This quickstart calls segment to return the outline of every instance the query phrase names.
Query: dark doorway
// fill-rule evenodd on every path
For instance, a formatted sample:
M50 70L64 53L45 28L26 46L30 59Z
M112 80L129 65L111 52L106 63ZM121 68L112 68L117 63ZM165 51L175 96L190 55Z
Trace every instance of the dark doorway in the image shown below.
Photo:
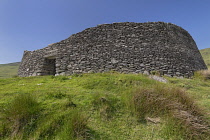
M56 59L50 58L45 58L44 69L44 75L55 75L56 73L56 68L55 63L56 65Z

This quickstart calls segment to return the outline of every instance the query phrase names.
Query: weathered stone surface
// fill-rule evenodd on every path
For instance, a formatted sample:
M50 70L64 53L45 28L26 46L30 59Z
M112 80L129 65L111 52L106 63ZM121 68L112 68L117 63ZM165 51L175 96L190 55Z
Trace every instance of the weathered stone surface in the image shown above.
M159 22L137 23L127 22L123 23L103 24L96 27L89 28L81 32L72 35L68 38L57 43L53 43L42 49L31 51L25 51L20 65L18 74L23 77L41 75L67 75L76 73L105 72L111 70L127 73L141 73L145 72L150 73L150 71L158 71L162 75L179 76L188 77L192 75L194 71L203 69L207 69L207 68L193 39L187 31L176 25L169 23Z
M167 79L164 78L156 75L150 75L149 78L150 78L157 81L165 83L167 83Z

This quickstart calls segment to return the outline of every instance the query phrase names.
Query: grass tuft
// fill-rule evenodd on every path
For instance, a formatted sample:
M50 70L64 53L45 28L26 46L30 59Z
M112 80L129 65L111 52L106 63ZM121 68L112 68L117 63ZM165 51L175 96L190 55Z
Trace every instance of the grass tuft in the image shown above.
M79 110L75 109L69 109L62 113L58 114L51 114L50 117L45 120L45 122L41 122L43 126L40 127L38 131L39 132L36 137L38 138L36 139L64 139L73 140L77 138L86 139L88 136L88 128L87 126L88 122L88 118L81 113L80 112Z
M194 73L194 77L198 79L205 80L210 80L210 70L200 70L202 71L198 71Z
M117 107L119 110L119 106L117 105L118 101L118 100L110 95L105 94L105 95L97 93L98 94L94 94L93 97L93 99L92 104L95 109L99 111L101 117L107 120L111 119L114 115L117 110Z
M184 137L188 139L195 138L202 138L209 134L209 129L205 122L202 118L202 111L197 107L192 99L188 96L184 90L176 87L162 86L164 85L156 84L158 85L154 85L151 87L142 87L135 91L131 99L131 104L130 106L135 108L133 109L135 113L141 122L146 122L146 117L161 117L169 119L175 121L175 123L171 123L167 125L166 129L169 129L169 127L173 127L171 125L174 124L173 128L179 129L179 131L183 136ZM175 125L180 124L179 128ZM168 133L164 135L167 136ZM169 131L172 132L174 131Z
M66 130L61 132L63 133L64 131L64 133L73 132L72 136L79 138L79 137L86 138L87 138L87 134L88 126L87 128L88 118L83 115L77 110L73 109L75 110L72 110L68 116L67 116L65 120L65 124L63 128L63 130ZM64 138L66 138L65 136Z
M14 136L14 137L23 132L25 132L25 134L27 134L34 129L35 129L36 125L36 120L39 116L40 109L41 111L40 105L37 100L36 97L31 94L20 94L15 97L7 107L4 117L5 123L7 123L9 127L7 128L11 135ZM5 132L4 135L6 134Z

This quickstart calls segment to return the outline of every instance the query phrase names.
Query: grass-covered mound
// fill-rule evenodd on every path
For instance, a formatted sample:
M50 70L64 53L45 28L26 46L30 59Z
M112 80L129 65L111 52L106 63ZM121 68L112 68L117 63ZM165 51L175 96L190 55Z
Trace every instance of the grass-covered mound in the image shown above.
M203 80L200 75L194 79L183 79L169 78L167 84L154 81L143 75L125 74L111 72L107 73L85 74L69 76L48 76L38 77L18 78L0 79L0 137L3 139L60 139L105 139L134 139L169 139L173 140L182 139L210 139L209 127L210 115L210 95L209 91L210 83L208 80Z
M208 68L209 66L210 68L210 48L208 48L200 50L200 52Z
M17 74L20 63L21 62L17 62L15 63L1 64L0 65L0 78L10 78L16 76Z

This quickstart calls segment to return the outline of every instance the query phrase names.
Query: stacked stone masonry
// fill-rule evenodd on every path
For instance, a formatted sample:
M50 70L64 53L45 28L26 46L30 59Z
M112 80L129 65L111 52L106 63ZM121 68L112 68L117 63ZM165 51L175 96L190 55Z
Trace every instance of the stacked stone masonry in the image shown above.
M159 72L162 75L179 76L183 76L187 77L192 76L193 72L198 70L207 69L202 57L193 39L187 31L180 27L171 23L157 22L138 23L128 22L123 23L103 24L96 27L89 28L81 32L72 35L68 38L57 43L52 44L42 49L31 51L25 51L19 69L18 75L22 77L44 75L70 75L76 73L105 72L112 70L124 73L141 73L155 71Z

